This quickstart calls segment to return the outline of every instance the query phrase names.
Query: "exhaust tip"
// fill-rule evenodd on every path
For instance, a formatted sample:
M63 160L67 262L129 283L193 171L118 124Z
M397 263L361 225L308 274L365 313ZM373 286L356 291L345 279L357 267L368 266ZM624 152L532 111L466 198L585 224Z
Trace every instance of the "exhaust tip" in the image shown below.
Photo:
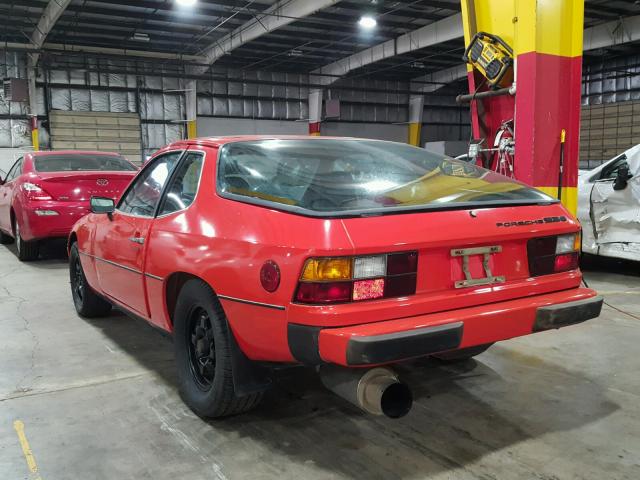
M405 383L391 383L383 392L380 402L382 413L389 418L397 419L403 417L408 414L412 407L413 397L411 390Z

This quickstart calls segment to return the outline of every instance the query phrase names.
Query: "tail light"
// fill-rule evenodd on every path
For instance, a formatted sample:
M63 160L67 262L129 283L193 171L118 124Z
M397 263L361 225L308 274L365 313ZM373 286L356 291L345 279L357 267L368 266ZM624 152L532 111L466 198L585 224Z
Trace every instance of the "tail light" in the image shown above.
M581 243L580 233L537 238L528 241L527 249L528 253L529 271L531 276L538 276L578 269L579 252Z
M370 256L318 258L308 259L304 266L295 296L295 301L299 303L316 304L342 303L405 296L415 294L416 289L418 253L414 251L399 253Z
M52 196L38 185L28 182L22 183L22 188L26 196L29 200L42 201L52 200Z

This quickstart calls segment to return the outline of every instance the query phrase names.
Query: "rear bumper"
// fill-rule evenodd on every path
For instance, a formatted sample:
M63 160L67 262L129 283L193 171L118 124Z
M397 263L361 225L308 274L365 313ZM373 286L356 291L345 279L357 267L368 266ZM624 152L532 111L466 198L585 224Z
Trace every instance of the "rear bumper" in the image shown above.
M599 316L603 301L592 289L577 288L565 291L474 307L387 321L340 328L321 328L290 324L288 332L289 346L294 357L303 363L314 364L326 362L346 366L359 366L385 364L455 349L464 348L580 323Z
M81 218L89 213L89 206L88 202L68 202L46 201L44 202L32 202L28 207L24 209L23 219L23 223L21 231L24 240L32 240L56 237L67 237L71 231L74 224ZM42 212L55 212L56 214L43 215Z

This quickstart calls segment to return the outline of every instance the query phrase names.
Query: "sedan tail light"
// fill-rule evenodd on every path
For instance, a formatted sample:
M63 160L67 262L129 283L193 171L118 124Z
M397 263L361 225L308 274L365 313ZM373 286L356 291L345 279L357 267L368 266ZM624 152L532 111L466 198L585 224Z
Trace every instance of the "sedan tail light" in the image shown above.
M309 304L324 304L353 302L383 298L400 297L415 294L416 289L418 252L408 252L369 256L312 258L307 260L302 271L295 297L295 302Z
M22 183L22 188L26 196L29 200L42 201L52 200L51 195L38 185L28 182Z
M578 269L579 252L581 243L580 233L575 233L566 235L543 237L529 240L527 247L528 253L529 271L531 276L538 276Z

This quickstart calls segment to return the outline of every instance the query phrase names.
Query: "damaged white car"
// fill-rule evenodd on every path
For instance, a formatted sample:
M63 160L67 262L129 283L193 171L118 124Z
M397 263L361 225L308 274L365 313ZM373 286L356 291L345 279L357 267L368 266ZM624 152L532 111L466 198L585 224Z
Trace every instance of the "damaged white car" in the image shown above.
M583 253L640 261L640 144L592 170L580 172L578 182L578 217L583 227Z

